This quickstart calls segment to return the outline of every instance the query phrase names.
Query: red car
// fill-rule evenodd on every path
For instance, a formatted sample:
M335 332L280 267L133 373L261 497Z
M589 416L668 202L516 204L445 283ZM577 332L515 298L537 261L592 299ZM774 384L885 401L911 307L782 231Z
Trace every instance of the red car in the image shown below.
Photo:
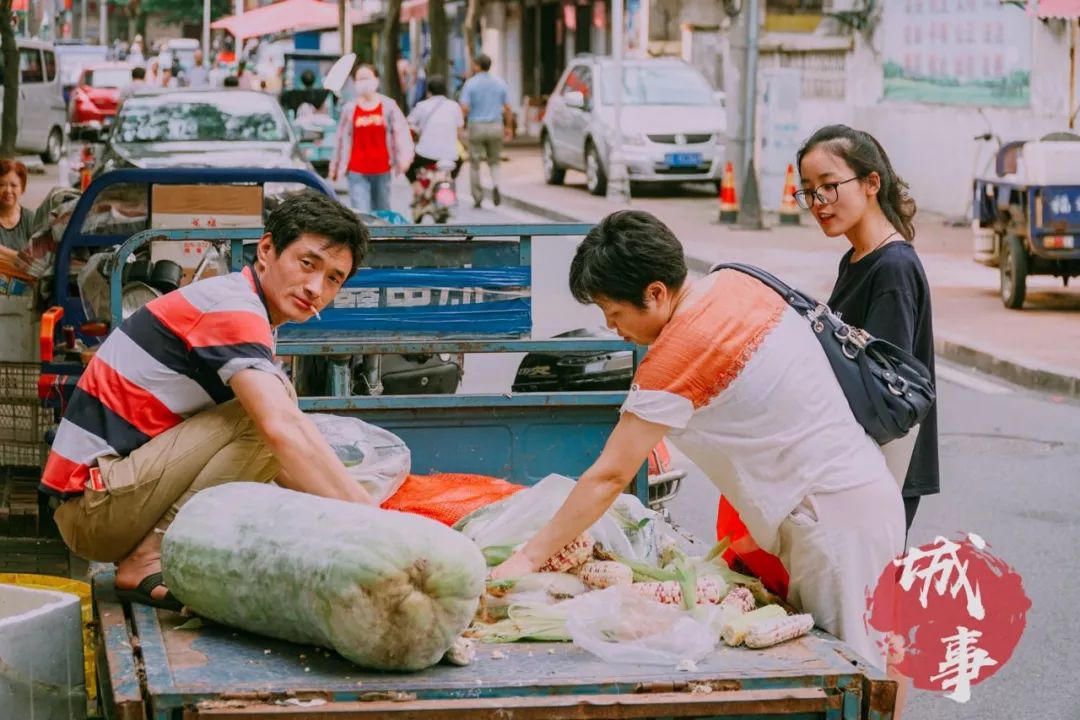
M130 63L109 62L90 65L82 71L78 84L71 95L69 111L72 135L78 137L79 132L87 130L99 130L111 123L118 110L121 90L132 82L131 72L134 65Z

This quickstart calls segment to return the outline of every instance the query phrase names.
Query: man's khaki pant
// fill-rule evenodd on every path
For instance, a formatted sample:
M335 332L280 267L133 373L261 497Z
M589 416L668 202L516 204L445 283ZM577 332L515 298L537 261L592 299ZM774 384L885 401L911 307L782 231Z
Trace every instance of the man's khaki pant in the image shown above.
M279 472L278 462L257 432L253 422L238 401L233 400L193 416L152 439L126 457L107 456L98 460L105 491L87 489L82 496L68 500L56 510L54 517L64 541L74 553L86 559L103 562L116 562L129 554L151 530L164 531L172 521L180 507L196 493L209 487L234 481L270 482Z
M468 126L468 146L470 165L470 178L471 194L476 203L482 202L483 194L480 175L481 171L481 164L485 162L489 166L493 187L497 188L499 184L499 168L504 137L503 122L471 122Z

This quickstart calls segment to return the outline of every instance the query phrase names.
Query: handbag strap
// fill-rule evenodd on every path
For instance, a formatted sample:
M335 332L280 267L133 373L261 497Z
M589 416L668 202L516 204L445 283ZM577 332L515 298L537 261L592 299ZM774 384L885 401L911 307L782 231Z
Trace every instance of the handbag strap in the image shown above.
M732 269L743 273L755 278L779 294L787 303L804 316L818 306L817 302L803 292L793 288L762 268L744 263L719 263L710 268L710 273L725 269Z

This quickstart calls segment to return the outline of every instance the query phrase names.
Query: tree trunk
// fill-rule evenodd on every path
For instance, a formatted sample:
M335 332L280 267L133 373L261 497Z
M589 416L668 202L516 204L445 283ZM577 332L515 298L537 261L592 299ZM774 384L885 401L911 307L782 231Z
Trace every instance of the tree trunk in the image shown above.
M352 49L346 45L348 44L347 38L348 34L346 26L348 22L348 5L347 0L338 0L337 5L338 9L339 27L339 39L342 55L348 54Z
M449 56L448 41L449 31L445 5L445 0L428 0L428 14L431 42L431 50L428 74L441 76L451 87L449 73Z
M0 0L0 50L3 56L3 92L2 121L0 121L0 157L14 157L16 152L16 140L18 129L19 69L19 58L13 26L12 0Z
M466 67L465 72L467 76L472 73L475 55L476 40L479 18L482 8L483 0L468 0L465 16L463 23L463 36L465 48L465 53Z
M382 50L382 83L386 94L397 102L400 107L405 108L403 93L397 67L399 56L400 17L402 0L388 0L387 7L387 15L384 23L381 40Z

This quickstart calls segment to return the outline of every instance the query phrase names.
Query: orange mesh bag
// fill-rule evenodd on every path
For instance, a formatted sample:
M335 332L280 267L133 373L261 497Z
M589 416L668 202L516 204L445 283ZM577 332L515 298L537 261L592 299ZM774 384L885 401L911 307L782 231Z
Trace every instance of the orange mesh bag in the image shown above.
M439 473L431 475L408 475L401 487L380 506L385 509L421 515L450 526L474 511L508 497L526 487L497 478L479 475L456 473Z

